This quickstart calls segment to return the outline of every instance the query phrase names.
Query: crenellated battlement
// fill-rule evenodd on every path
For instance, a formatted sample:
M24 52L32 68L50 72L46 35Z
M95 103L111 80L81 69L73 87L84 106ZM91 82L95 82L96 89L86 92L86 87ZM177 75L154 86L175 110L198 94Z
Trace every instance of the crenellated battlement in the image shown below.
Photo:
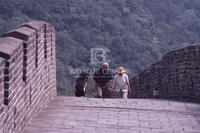
M31 119L34 116L45 107L50 100L55 96L56 92L56 72L55 43L55 31L54 27L50 24L45 22L39 21L31 21L31 22L23 24L15 29L12 30L7 33L3 34L3 36L0 40L0 133L21 133L26 125Z

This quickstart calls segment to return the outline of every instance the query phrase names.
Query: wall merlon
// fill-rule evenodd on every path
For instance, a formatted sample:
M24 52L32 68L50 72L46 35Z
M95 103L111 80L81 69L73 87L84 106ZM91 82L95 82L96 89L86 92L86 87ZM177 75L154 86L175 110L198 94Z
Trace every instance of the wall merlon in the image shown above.
M45 25L49 23L42 21L30 21L32 22L25 23L20 26L25 26L33 29L37 31L39 31L44 28Z
M0 57L2 57L8 60L20 49L23 42L20 40L15 38L9 37L5 37L7 38L0 38Z
M35 34L36 34L34 30L26 27L20 27L18 28L13 30L6 33L1 36L6 37L13 37L26 41L28 41L33 38Z

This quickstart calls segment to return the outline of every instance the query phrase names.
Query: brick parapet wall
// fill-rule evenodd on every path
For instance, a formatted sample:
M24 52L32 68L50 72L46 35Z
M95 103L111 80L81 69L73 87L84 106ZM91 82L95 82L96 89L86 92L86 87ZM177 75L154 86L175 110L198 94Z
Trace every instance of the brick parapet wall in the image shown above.
M0 58L0 133L3 133L3 124L4 110L4 105L3 107L4 99L4 80L3 82L4 78L4 72L5 60L2 58Z
M45 22L39 21L31 21L31 22L23 24L19 27L5 34L3 34L3 38L0 39L0 97L0 109L4 108L3 111L0 110L0 125L1 129L0 132L7 133L21 133L29 121L40 111L44 108L51 99L55 96L56 92L56 78L55 43L55 31L54 27L50 24Z
M130 97L145 98L161 98L181 100L196 101L200 101L200 43L195 45L176 50L170 52L163 57L162 60L154 64L148 69L144 71L137 76L132 79L132 84L133 92Z

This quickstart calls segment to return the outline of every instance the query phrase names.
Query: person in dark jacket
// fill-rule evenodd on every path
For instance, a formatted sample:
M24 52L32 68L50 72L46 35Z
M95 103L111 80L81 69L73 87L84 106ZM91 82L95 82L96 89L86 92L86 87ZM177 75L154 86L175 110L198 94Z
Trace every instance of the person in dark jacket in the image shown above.
M76 97L82 97L83 96L84 97L86 93L88 82L88 75L90 75L84 72L83 72L78 76L80 77L77 77L74 83L73 90Z
M107 89L112 86L112 82L113 78L111 72L109 72L109 64L107 63L103 63L100 69L98 71L97 70L93 76L93 87L94 91L97 91L97 94L99 98L111 98L111 92Z

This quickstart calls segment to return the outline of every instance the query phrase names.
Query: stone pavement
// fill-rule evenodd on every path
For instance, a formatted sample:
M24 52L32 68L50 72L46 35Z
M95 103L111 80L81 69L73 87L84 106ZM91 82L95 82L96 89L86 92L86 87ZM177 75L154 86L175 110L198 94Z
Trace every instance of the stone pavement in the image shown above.
M57 96L48 106L48 107L35 117L25 130L24 133L200 133L200 104L185 103L163 100L141 99L130 99L126 100L122 99L105 99L85 98L65 97L61 97Z

